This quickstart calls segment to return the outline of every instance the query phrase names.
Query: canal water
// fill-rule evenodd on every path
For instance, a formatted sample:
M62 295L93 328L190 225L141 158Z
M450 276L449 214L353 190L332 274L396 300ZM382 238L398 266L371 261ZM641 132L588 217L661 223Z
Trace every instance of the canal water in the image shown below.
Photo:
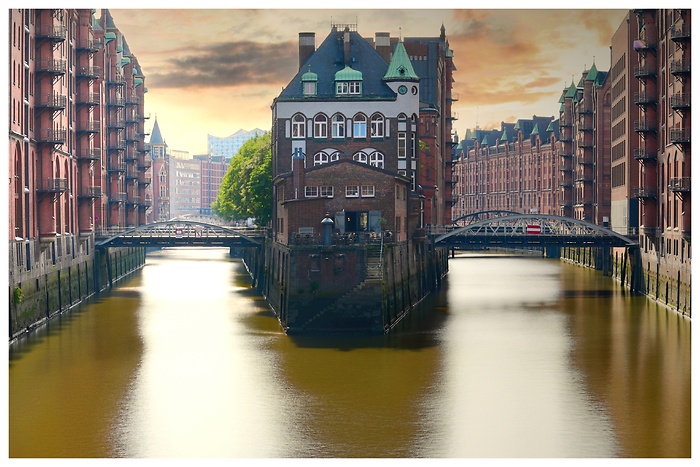
M450 260L450 272L442 288L386 337L287 337L262 298L254 293L242 262L227 258L227 249L170 249L148 254L145 267L108 293L77 308L9 347L9 457L126 457L131 458L236 457L276 458L321 457L537 458L548 457L689 457L691 453L691 321L642 297L633 297L597 272L550 259L471 254Z

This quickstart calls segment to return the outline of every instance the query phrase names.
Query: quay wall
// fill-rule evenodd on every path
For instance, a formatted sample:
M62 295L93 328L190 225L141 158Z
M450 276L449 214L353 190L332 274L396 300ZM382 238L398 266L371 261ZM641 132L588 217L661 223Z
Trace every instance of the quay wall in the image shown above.
M334 245L289 245L267 241L264 251L251 249L243 256L246 266L253 277L259 277L258 288L276 314L283 328L288 334L347 332L383 333L395 326L416 304L439 287L447 271L448 250L443 248L434 249L428 241L416 241L382 244Z
M107 250L95 249L94 236L62 236L50 241L35 241L10 242L8 260L9 279L8 283L9 339L12 340L33 329L95 294L107 288L120 279L141 268L145 262L145 252L143 248L111 248Z
M641 293L654 300L685 316L691 317L691 264L689 260L681 261L676 257L665 256L650 252L641 251L636 254L631 254L623 248L606 249L600 248L561 248L561 259L575 264L600 270L609 270L608 274L626 288Z

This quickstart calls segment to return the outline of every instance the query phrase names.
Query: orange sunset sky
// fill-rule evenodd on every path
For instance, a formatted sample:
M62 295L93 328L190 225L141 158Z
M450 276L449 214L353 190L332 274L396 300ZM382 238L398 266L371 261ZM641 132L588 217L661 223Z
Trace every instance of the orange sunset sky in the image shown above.
M537 116L558 116L560 92L594 63L599 70L610 70L610 40L624 18L627 10L614 9L455 9L278 9L268 2L245 2L261 9L217 9L217 5L239 5L232 2L191 2L202 9L122 9L108 4L115 23L124 35L131 51L137 58L145 75L146 96L145 111L152 116L145 127L149 133L156 117L169 148L197 154L206 153L207 134L224 137L240 129L271 129L271 103L298 71L298 32L315 32L317 47L330 32L331 23L357 23L359 34L373 39L375 32L389 32L393 36L439 36L440 26L444 24L456 67L453 93L460 97L453 107L459 118L453 126L462 139L467 128L499 128L501 122ZM470 2L437 2L442 6L466 6ZM358 2L357 5L388 5L384 2ZM305 2L304 5L329 5L329 2Z

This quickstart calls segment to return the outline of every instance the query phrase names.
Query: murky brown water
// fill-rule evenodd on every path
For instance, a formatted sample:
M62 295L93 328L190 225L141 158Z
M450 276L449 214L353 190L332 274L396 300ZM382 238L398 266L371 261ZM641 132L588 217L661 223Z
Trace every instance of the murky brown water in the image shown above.
M691 412L690 321L641 297L632 297L611 280L589 270L551 260L490 256L453 259L445 287L388 336L361 338L292 338L285 335L261 298L252 293L242 264L227 258L227 250L174 249L148 255L146 268L100 299L79 308L10 347L9 386L9 453L11 457L652 457L689 457Z

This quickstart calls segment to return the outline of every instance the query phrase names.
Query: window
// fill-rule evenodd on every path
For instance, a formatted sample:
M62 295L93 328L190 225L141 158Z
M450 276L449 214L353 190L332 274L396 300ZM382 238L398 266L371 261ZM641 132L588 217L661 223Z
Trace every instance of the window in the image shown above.
M319 165L321 165L329 162L329 158L327 154L323 151L316 153L314 156L314 166Z
M340 81L336 83L336 95L361 95L361 81Z
M406 137L406 133L407 132L403 131L398 133L398 157L401 158L406 158L406 142L407 144Z
M353 160L363 163L367 164L368 162L368 158L367 154L361 151L359 151L353 155Z
M346 197L359 197L359 186L357 185L350 185L346 186Z
M332 138L345 138L345 117L341 114L337 114L333 116L332 123Z
M359 114L354 117L353 126L353 137L357 139L358 138L366 138L367 134L366 129L367 131L367 121L365 115Z
M374 197L375 195L375 186L373 185L362 185L361 188L361 196L364 197Z
M327 117L323 114L318 114L314 119L314 138L327 138Z
M319 196L324 197L330 197L330 198L334 197L334 187L332 186L320 186L319 189Z
M371 117L371 138L380 138L384 136L384 116L376 114Z
M315 186L306 186L305 189L305 196L308 198L318 197L319 193L319 187Z
M384 169L384 155L380 152L376 151L370 154L369 162L369 165L372 166Z
M298 114L293 117L292 122L292 138L305 138L305 118L302 114Z
M306 96L315 96L316 94L317 82L313 81L304 81L303 84L303 94Z

